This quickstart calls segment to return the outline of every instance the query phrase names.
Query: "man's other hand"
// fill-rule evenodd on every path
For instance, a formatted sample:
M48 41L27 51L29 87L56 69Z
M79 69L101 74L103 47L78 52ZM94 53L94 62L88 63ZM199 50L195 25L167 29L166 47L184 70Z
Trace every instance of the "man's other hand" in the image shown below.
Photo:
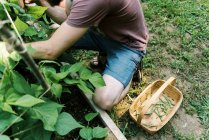
M34 3L39 0L18 0L18 3L21 8L24 8L25 7L25 3L26 4Z

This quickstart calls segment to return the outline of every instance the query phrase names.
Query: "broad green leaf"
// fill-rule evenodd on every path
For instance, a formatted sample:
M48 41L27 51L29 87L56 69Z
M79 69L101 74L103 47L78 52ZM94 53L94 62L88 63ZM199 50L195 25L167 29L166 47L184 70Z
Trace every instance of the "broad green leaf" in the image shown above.
M27 13L34 17L36 19L37 19L41 18L43 14L44 14L47 9L47 7L35 6L31 6L30 8L29 6Z
M99 113L87 113L89 114L85 115L85 120L89 122L95 118L95 117L99 115Z
M53 74L54 80L55 78L58 82L59 81L67 77L68 73L69 72L64 72L62 73L58 73L54 75Z
M83 126L76 121L71 115L65 112L64 112L60 114L57 121L55 128L56 128L56 132L60 135L62 136L67 134L71 131L77 128L82 128Z
M69 73L75 73L79 71L83 66L83 64L81 63L76 63L72 65L68 70Z
M12 83L13 81L13 86L15 89L16 90L20 93L26 94L30 94L32 95L34 94L30 86L24 78L23 76L18 73L14 71L12 73L13 79Z
M53 83L51 87L51 90L54 95L58 98L60 98L62 91L62 85L61 84Z
M79 134L83 139L88 140L92 140L93 139L92 132L93 132L92 128L88 127L86 127L82 128L79 132Z
M44 126L39 126L38 128L34 128L34 129L30 131L31 137L32 135L33 140L51 140L51 138L52 132L44 130L43 127ZM27 139L22 139L25 140L29 140Z
M14 112L12 108L9 104L5 103L2 103L2 107L1 107L3 111L10 112L8 113L16 114L16 112Z
M26 119L23 121L12 126L12 133L14 134L20 132L22 130L29 130L27 131L25 132L27 133L20 133L20 135L18 135L19 140L50 140L52 132L51 132L44 130L43 125L41 121L36 120L29 118L31 119Z
M93 138L100 138L98 139L106 137L108 133L108 130L106 128L96 127L94 128L93 129Z
M92 74L92 75L89 79L89 80L93 85L95 88L101 87L105 86L105 82L104 82L103 78L100 73L96 73Z
M34 28L30 27L26 29L24 33L24 36L30 36L30 37L38 34L38 33Z
M35 93L35 97L39 97L40 95L44 93L44 91L41 85L39 84L31 84L31 88Z
M61 66L60 71L60 72L65 73L63 72L68 72L69 68L70 70L71 65L69 64L68 64Z
M45 77L46 77L47 82L51 85L52 82L59 82L55 79L54 79L53 75L56 75L56 69L52 67L50 67L46 66L48 67L44 66L42 67L41 68L42 72L43 72Z
M21 121L23 119L16 117L18 116L5 112L1 112L0 110L0 132L1 132L8 126L15 121L15 123L17 123Z
M79 72L80 78L84 80L87 80L91 77L92 71L84 67L85 68L82 68Z
M67 78L63 80L65 81L64 82L67 84L71 85L80 83L80 80L72 79Z
M21 95L17 94L13 88L10 88L7 92L5 96L6 103L11 104L15 102L20 98L21 98Z
M91 89L89 89L87 85L84 81L79 81L81 82L77 84L78 88L84 93L90 94L94 94Z
M42 104L39 104L33 107L29 110L29 114L30 113L32 118L35 119L41 120L42 121L44 125L44 129L50 131L54 131L55 129L55 125L57 121L58 117L58 110L63 107L63 106L54 102L50 102L48 101Z
M26 23L22 21L17 17L14 23L18 31L22 34L23 34L25 30L29 27Z
M0 135L0 140L10 140L10 138L8 136L4 135Z
M40 103L44 103L44 100L42 100L38 98L36 98L30 95L25 95L23 96L16 101L17 102L11 103L14 105L24 107L31 107L35 105Z

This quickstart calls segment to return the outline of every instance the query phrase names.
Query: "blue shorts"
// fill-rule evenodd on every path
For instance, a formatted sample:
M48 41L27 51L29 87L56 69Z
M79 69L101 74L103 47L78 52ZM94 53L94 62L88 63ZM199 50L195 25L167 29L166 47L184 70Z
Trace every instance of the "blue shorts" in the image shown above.
M78 41L77 41L73 47L75 49L80 49L93 50L106 53L107 55L107 61L105 69L103 73L109 75L113 77L119 81L124 85L124 88L128 85L138 67L139 62L140 62L145 54L145 51L140 51L129 47L125 44L111 39L106 37L95 31L91 30L90 30Z

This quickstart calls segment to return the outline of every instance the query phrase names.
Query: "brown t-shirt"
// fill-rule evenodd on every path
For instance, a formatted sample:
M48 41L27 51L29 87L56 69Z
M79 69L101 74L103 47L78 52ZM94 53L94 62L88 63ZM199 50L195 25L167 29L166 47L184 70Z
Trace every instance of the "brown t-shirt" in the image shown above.
M139 50L143 50L146 48L148 39L148 34L141 6L138 0L74 0L72 5L70 14L67 19L67 24L76 27L88 27L95 26L99 28L99 30L107 36L117 41L125 43L130 47L135 48Z

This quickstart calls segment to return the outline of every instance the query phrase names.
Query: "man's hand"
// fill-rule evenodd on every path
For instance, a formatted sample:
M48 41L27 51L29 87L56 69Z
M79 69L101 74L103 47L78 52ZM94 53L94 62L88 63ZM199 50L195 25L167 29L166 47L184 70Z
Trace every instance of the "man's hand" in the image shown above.
M39 0L18 0L18 3L21 8L24 8L25 7L25 3L26 4L34 3Z

